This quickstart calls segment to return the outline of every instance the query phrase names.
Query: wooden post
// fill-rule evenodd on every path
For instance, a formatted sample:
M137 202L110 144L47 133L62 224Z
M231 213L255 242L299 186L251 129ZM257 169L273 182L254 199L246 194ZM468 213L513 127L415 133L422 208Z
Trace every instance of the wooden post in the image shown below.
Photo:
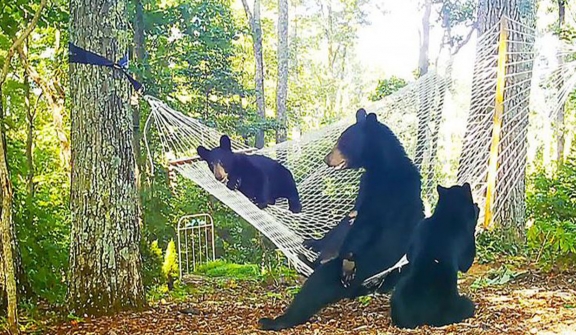
M504 99L507 53L507 20L504 16L500 22L500 29L498 53L497 74L497 78L494 115L493 124L492 139L490 149L485 206L484 228L490 228L493 220L493 214L492 210L493 200L495 196L496 180L498 164L498 152L500 141L500 135L502 127L502 120L504 109Z

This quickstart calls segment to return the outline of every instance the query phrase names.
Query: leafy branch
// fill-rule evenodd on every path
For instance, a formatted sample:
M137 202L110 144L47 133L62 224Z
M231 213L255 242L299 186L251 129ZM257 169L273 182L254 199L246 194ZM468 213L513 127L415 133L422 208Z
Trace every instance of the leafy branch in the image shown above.
M0 74L0 87L4 83L8 74L11 61L12 58L22 44L35 28L41 16L41 14L47 3L47 0L41 0L40 6L35 13L33 18L30 23L15 40L9 49L7 56L4 63L2 71Z

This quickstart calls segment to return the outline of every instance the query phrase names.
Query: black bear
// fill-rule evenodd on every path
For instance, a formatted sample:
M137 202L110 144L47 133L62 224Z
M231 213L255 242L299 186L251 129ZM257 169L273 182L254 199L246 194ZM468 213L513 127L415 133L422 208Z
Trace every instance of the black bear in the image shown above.
M277 330L288 328L307 322L314 314L327 305L345 298L352 298L370 293L362 284L365 279L392 266L406 253L411 234L417 223L424 218L424 210L421 198L421 179L418 170L407 156L402 145L390 129L378 121L375 114L367 114L362 108L357 113L357 122L342 133L331 153L326 156L325 162L330 166L342 169L355 169L363 167L365 171L361 178L357 214L354 222L346 232L340 252L353 253L353 263L357 269L356 276L350 280L349 286L344 287L341 282L343 265L349 265L350 261L339 257L319 265L309 277L284 314L274 319L264 318L260 320L260 329ZM384 291L390 290L398 279L398 272L392 272L386 279L382 287Z
M318 253L317 259L313 262L307 262L314 269L317 265L322 264L339 256L341 247L348 233L356 218L360 204L365 193L366 188L361 186L352 211L347 215L334 227L321 238L317 240L313 238L310 238L303 241L303 246ZM356 116L356 121L361 122L365 120L367 115L365 109L358 109ZM330 160L334 160L334 152L325 157L325 163L330 166ZM345 166L338 166L338 168L342 168ZM337 161L335 164L342 164Z
M466 183L461 186L453 186L449 188L437 186L439 199L433 215L420 223L415 230L407 255L410 267L398 283L391 298L391 316L394 324L403 328L413 328L424 325L441 326L459 322L473 316L475 308L474 303L466 297L459 295L457 284L457 271L466 272L471 267L476 253L474 233L479 212L479 208L473 201L470 185Z
M232 190L238 190L262 209L275 203L277 198L287 198L289 205L289 210L294 213L300 213L302 208L297 188L292 173L285 167L278 162L268 157L260 155L249 155L232 152L230 138L226 135L222 135L220 139L220 146L210 150L202 146L196 148L200 158L207 162L210 169L218 181L225 182L227 187Z

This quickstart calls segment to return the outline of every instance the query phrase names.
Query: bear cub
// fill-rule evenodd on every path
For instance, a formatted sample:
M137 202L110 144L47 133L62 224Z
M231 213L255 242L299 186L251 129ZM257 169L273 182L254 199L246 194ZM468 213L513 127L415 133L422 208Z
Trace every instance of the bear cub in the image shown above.
M391 298L391 316L394 324L402 328L414 328L425 325L438 327L462 321L473 316L475 308L474 303L468 298L458 294L457 277L458 271L467 272L473 263L476 251L475 244L475 230L480 208L474 203L469 183L448 188L437 185L439 199L432 216L421 221L415 230L407 255L410 264L406 274L399 281Z
M222 135L220 139L220 146L210 150L201 145L197 147L198 154L202 160L206 161L210 169L218 181L225 183L230 190L238 190L254 203L261 209L274 204L278 198L287 198L289 205L289 210L294 213L300 213L302 209L297 188L292 173L285 167L278 162L268 157L260 155L250 155L232 152L230 137Z

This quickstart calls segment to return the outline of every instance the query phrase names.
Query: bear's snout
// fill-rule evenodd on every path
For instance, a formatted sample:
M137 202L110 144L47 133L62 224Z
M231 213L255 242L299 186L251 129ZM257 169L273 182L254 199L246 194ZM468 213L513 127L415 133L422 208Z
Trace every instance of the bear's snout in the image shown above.
M336 167L340 168L345 166L346 164L346 160L344 156L340 150L336 147L325 157L324 161L328 166L332 167Z
M226 171L225 170L221 164L216 164L214 167L214 171L213 171L215 178L219 181L223 181L226 179L227 175Z

